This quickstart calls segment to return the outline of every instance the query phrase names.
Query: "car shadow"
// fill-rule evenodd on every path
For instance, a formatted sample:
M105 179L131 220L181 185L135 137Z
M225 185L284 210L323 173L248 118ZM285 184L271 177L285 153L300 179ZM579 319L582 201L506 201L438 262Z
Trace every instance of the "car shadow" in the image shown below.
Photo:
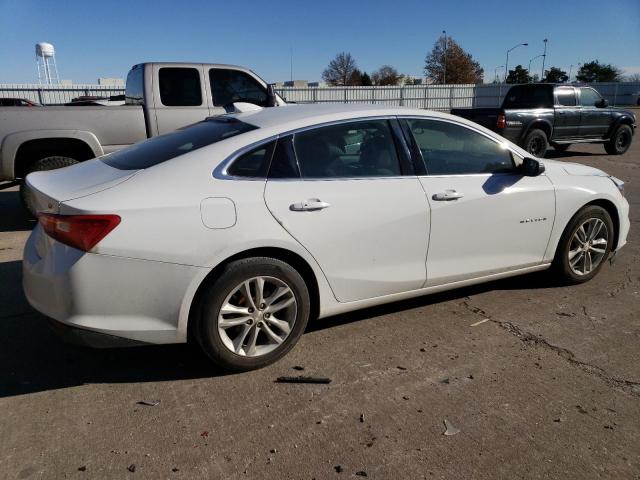
M95 349L66 344L49 328L46 318L32 309L25 299L21 285L21 261L0 263L0 303L3 307L0 325L0 398L96 383L122 383L168 381L222 376L227 374L214 368L199 349L191 345L164 345L109 349ZM495 289L524 289L545 288L550 285L539 273L516 278L393 303L314 321L309 325L307 332L317 331L409 309L462 298Z
M32 230L37 221L29 215L26 210L22 207L18 191L12 190L8 190L0 188L0 232L27 231Z
M569 150L564 152L551 149L548 149L545 155L545 158L554 159L560 159L574 157L602 156L602 154L589 152L584 152Z

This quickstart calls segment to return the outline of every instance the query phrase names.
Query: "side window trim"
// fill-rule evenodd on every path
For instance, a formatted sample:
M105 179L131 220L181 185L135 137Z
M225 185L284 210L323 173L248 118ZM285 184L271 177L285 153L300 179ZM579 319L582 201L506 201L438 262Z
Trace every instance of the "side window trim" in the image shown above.
M505 145L508 152L510 153L513 164L514 172L519 167L514 158L522 158L522 155L515 151L508 143L504 143L481 131L465 124L447 119L427 116L418 116L404 115L398 117L406 133L405 134L410 136L415 146L416 153L412 151L412 154L416 156L418 165L422 164L423 173L417 173L418 176L423 176L446 177L453 176L457 177L462 176L481 176L504 175L510 175L514 173L510 172L484 173L441 174L429 174L426 163L417 145L415 138L412 133L408 124L407 120L425 120L438 121L451 124L468 130L481 135L500 146Z

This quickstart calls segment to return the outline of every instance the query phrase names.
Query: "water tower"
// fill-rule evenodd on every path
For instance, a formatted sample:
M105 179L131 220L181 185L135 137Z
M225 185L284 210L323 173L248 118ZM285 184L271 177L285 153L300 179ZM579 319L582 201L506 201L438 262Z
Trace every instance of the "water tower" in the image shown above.
M35 48L39 83L44 83L48 84L59 83L59 79L55 57L55 52L54 47L51 43L41 42L36 44Z

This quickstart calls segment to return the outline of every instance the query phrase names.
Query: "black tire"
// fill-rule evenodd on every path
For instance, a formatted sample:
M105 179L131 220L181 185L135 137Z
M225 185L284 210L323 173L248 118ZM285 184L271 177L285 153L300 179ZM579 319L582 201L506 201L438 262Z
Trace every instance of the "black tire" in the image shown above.
M50 156L38 160L33 163L25 173L25 177L30 173L38 171L47 171L74 165L78 163L76 159L64 156ZM23 206L30 214L32 216L36 215L35 209L31 202L25 180L23 179L19 188L20 199Z
M571 145L572 144L554 144L553 147L556 151L563 152L567 151Z
M623 124L616 127L609 141L604 144L606 152L611 155L620 155L625 153L629 148L631 144L633 133L631 128L629 125Z
M613 223L610 214L603 208L596 205L590 205L581 209L569 222L563 233L557 248L553 266L558 279L563 283L574 284L583 283L592 279L600 270L605 263L613 247L613 241L615 232ZM607 229L607 243L604 254L598 265L588 273L580 275L574 272L569 263L569 252L571 248L574 235L579 228L590 219L601 219Z
M291 350L304 332L309 319L311 308L309 291L302 276L290 265L278 259L267 257L254 257L229 263L215 280L206 285L203 293L199 312L193 320L196 322L192 331L199 345L216 366L228 371L239 372L262 368L277 361ZM295 320L290 332L283 342L273 350L260 356L247 356L236 353L226 346L218 330L218 316L227 297L243 282L258 276L273 277L286 284L292 291L296 301ZM261 324L256 320L255 329ZM257 335L266 335L258 330ZM237 327L243 328L244 324Z
M522 146L527 152L536 157L544 158L549 145L547 136L543 130L537 129L533 129L526 136Z

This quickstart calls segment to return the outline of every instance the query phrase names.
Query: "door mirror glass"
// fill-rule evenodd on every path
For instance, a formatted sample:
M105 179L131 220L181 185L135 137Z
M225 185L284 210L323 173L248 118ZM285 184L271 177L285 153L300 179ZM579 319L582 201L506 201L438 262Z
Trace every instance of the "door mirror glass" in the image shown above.
M537 160L536 159L527 157L526 159L525 157L521 166L523 174L526 176L537 176L544 172L545 170L544 164Z

